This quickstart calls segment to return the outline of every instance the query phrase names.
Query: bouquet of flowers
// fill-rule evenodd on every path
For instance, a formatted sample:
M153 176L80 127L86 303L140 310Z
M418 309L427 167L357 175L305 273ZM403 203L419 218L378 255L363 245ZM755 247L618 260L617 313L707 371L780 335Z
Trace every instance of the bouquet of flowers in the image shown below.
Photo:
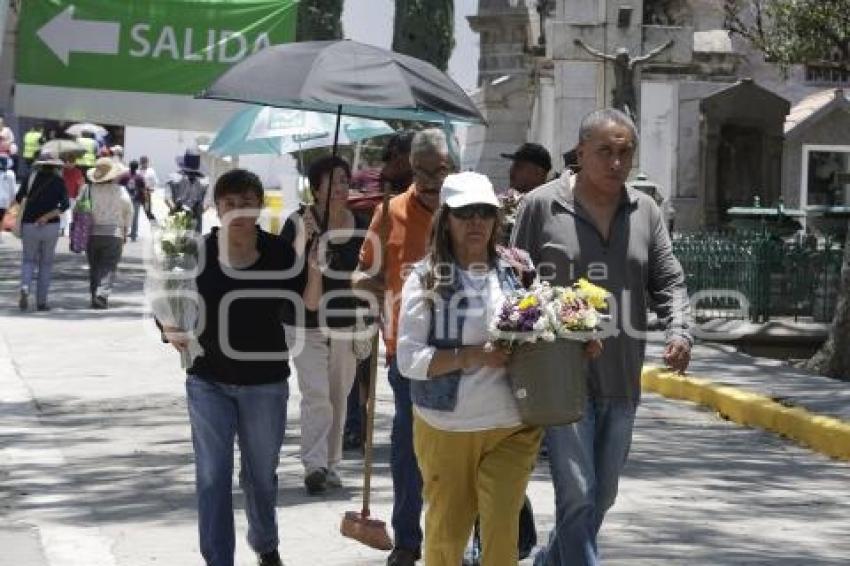
M525 288L530 288L536 277L536 270L530 256L526 251L519 248L502 246L496 246L496 250L497 254L501 260L510 265Z
M506 242L511 233L516 221L516 216L522 196L522 194L512 189L509 189L497 197L499 201L502 214L502 224Z
M146 289L154 316L161 325L179 328L183 332L187 333L189 340L187 349L181 352L181 365L183 369L189 368L196 357L204 353L194 333L199 320L201 299L198 295L195 280L198 264L199 252L197 240L198 236L194 229L195 219L189 211L181 210L168 216L154 235L153 242L154 246L149 266Z
M522 195L522 194L513 189L509 189L505 192L498 196L504 219L505 224L513 224L515 221L517 211Z
M495 345L510 348L516 345L541 341L552 342L559 338L584 341L591 339L605 316L600 312L607 309L607 291L582 278L569 287L551 286L548 282L534 283L527 289L516 291L506 297L499 312L495 315L490 325L491 340Z
M507 296L491 322L490 331L491 344L512 350L508 371L511 387L522 421L528 425L547 426L576 422L583 417L587 392L587 366L584 353L584 342L593 338L599 329L603 316L600 312L607 308L608 292L584 279L580 279L568 287L552 286L545 282L536 282L527 289L517 291Z

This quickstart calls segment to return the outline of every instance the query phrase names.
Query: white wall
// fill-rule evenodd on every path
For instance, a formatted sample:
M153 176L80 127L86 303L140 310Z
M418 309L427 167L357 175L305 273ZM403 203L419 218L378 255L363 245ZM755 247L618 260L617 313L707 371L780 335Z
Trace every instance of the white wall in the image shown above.
M678 84L643 81L641 87L640 134L640 170L646 174L650 181L659 184L665 199L669 201L670 196L678 194L675 186L678 149Z

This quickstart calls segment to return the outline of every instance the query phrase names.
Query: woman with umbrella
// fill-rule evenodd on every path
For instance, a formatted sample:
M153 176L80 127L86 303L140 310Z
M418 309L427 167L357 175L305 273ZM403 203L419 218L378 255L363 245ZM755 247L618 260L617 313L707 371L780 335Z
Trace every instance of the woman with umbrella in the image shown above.
M304 345L294 358L301 395L301 459L305 470L304 483L308 493L314 495L342 485L337 468L342 458L342 440L347 398L355 376L356 364L352 336L355 322L353 312L358 304L350 291L351 273L357 268L359 253L363 239L356 232L357 224L347 205L351 170L347 162L341 158L330 156L315 161L308 169L308 177L315 204L304 208L287 220L281 234L286 241L292 242L299 255L326 249L325 266L310 262L305 297L307 308L304 321L290 320L287 326L287 343ZM321 225L327 226L328 241L319 241ZM325 295L333 297L322 301Z
M43 152L33 164L34 170L27 181L22 183L15 199L23 208L18 212L21 216L21 235L23 247L23 253L19 299L19 307L22 311L28 308L32 284L36 271L38 271L36 305L39 311L49 310L47 299L52 275L52 267L59 230L60 215L69 207L67 192L60 173L63 162L54 155Z

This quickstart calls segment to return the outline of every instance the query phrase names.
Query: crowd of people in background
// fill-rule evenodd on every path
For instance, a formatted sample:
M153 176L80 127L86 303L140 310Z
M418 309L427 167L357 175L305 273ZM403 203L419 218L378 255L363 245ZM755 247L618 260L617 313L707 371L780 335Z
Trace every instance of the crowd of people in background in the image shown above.
M71 128L59 136L54 129L46 133L42 124L35 124L23 135L23 149L19 154L14 132L0 120L0 226L11 228L20 236L22 243L22 260L18 304L21 311L29 311L34 293L36 311L47 311L51 308L48 300L57 245L60 238L67 235L72 240L73 212L84 204L91 217L91 224L82 235L83 243L78 251L85 252L89 269L90 304L93 309L106 309L126 240L136 241L139 233L139 211L143 210L152 226L156 222L151 205L151 196L160 181L145 155L125 166L122 145L110 145L94 128L71 135Z

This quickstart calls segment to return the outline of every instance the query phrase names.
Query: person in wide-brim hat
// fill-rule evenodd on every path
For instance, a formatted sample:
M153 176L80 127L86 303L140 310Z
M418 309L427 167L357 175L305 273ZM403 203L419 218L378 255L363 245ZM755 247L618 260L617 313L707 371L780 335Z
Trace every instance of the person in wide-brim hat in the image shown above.
M187 149L184 154L176 159L177 164L181 171L200 174L201 172L201 156L199 152L191 149Z
M121 164L108 157L101 157L96 161L94 166L87 173L88 179L93 183L106 183L114 180L123 173L124 170Z
M103 309L108 308L108 302L117 274L119 262L132 220L133 210L131 199L126 190L116 180L123 172L123 166L108 156L98 159L86 175L91 183L80 198L88 200L91 217L91 228L86 249L86 254L89 265L89 282L92 308Z
M39 155L38 159L33 162L33 166L45 166L62 167L64 163L59 157L51 152L46 152L42 151Z

